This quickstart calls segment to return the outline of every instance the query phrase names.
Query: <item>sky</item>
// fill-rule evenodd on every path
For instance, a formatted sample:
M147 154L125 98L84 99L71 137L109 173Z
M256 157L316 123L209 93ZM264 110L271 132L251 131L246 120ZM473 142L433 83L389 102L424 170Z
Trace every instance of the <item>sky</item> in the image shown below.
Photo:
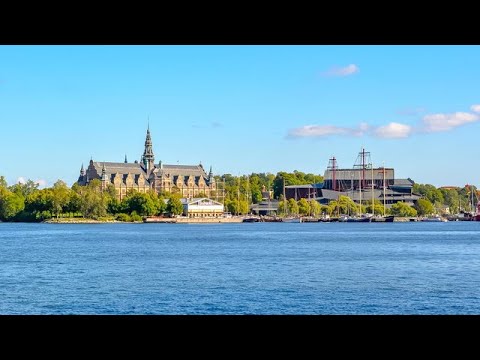
M403 45L351 46L261 46L137 46L0 46L0 172L10 184L30 179L49 187L59 178L71 185L77 180L82 162L86 167L91 157L95 161L118 162L139 160L143 152L146 130L149 122L156 162L161 161L165 164L202 164L208 170L211 165L214 173L240 175L258 172L299 171L323 175L329 159L334 155L340 168L352 167L362 147L370 152L373 166L394 167L396 178L411 178L417 183L447 186L480 185L480 88L480 46L407 46Z

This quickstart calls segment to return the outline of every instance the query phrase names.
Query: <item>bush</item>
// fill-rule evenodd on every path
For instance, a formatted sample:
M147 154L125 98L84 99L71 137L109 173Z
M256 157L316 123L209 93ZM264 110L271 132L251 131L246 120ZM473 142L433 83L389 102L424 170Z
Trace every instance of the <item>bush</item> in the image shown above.
M115 216L116 220L124 222L131 222L132 220L130 216L130 215L124 213L120 213Z
M131 221L134 222L143 222L143 218L134 211L133 213L132 211L131 217Z

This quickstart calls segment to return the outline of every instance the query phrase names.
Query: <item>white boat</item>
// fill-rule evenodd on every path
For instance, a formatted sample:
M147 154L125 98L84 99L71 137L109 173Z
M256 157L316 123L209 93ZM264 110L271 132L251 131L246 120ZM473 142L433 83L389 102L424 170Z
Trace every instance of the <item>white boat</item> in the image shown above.
M302 223L302 218L298 217L287 217L282 219L282 222L291 223Z
M447 222L448 220L437 215L436 216L426 217L428 218L424 218L420 221L427 222Z

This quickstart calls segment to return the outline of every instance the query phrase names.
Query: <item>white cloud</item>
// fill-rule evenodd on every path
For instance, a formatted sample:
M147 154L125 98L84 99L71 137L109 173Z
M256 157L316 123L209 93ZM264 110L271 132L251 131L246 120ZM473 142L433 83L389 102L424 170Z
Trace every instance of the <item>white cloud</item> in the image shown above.
M288 137L294 138L313 137L326 137L332 135L355 135L356 130L348 128L331 125L307 125L299 128L291 129L288 134Z
M47 183L47 181L43 179L39 179L34 182L38 184L40 188L46 187Z
M405 138L410 135L412 131L412 127L408 125L392 122L387 125L378 127L374 130L374 134L378 137L383 138Z
M471 108L471 110L475 112L480 113L480 105L476 104L477 105L472 105Z
M437 114L427 115L423 117L423 127L424 131L429 132L438 132L451 130L459 126L469 123L475 122L479 120L479 116L471 113L461 112L457 112L452 114Z
M17 183L24 184L26 183L26 181L24 177L20 177L17 179Z
M323 73L324 76L340 76L340 77L352 75L359 72L360 70L358 66L354 64L349 64L348 66L342 67L334 67Z

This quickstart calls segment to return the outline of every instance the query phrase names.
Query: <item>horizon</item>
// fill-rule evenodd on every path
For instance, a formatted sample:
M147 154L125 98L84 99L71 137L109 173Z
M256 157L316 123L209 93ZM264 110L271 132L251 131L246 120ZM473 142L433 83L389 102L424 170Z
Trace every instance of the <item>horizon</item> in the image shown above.
M215 175L230 174L235 176L255 173L302 172L323 175L331 157L335 156L341 169L352 167L362 147L371 154L373 166L395 168L395 178L410 178L417 183L444 186L479 185L480 173L470 162L480 156L476 142L480 127L480 100L475 91L480 75L477 65L480 60L480 46L272 46L5 46L0 46L0 115L2 119L0 171L10 185L29 178L49 188L59 178L70 186L77 180L82 162L86 168L90 159L100 162L123 162L125 155L131 163L141 158L148 124L151 132L156 163L212 166Z

